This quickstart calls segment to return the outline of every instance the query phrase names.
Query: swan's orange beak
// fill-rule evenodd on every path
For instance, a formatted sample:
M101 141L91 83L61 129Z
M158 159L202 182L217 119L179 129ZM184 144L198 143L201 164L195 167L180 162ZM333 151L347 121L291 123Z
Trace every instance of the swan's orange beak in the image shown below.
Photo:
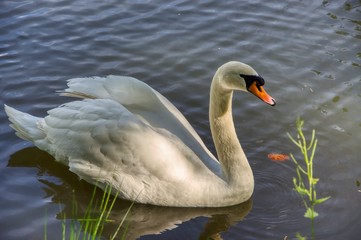
M266 92L262 86L258 85L256 81L254 81L250 86L248 89L248 90L260 99L266 103L272 106L275 106L276 102L275 99L274 99Z

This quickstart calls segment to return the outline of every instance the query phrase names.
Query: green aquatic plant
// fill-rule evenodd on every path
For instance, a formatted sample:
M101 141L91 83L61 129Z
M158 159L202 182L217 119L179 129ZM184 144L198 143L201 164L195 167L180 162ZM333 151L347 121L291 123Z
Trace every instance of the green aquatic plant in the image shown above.
M318 141L319 140L315 137L316 133L314 129L312 131L311 140L307 141L305 136L303 132L304 121L298 117L296 121L297 136L296 138L292 137L288 132L287 134L289 138L300 150L303 156L303 160L297 160L292 153L290 155L296 167L296 172L297 176L293 178L294 189L301 197L306 210L304 217L311 219L312 223L312 236L314 236L314 219L319 215L315 210L315 206L324 202L330 198L330 196L319 198L317 196L316 186L320 179L315 177L314 176L314 167L313 169L314 158ZM303 239L300 234L297 239Z
M114 222L114 220L110 219L110 214L113 208L118 196L118 191L111 199L112 191L111 186L107 185L103 192L100 202L96 197L97 185L95 185L93 192L84 214L81 218L77 218L78 212L77 200L73 196L71 218L70 223L67 219L66 213L61 213L62 223L62 239L77 240L91 240L102 239L102 235L105 224L110 222ZM115 231L108 239L114 240L118 233L120 229L123 225L126 218L129 214L134 202L133 202L128 209L126 213ZM47 240L47 227L46 229L47 220L45 220L44 233L44 239ZM120 239L125 239L126 230L123 235Z
M300 150L303 156L304 167L301 165L300 161L296 160L296 159L292 153L290 154L291 158L296 166L297 177L293 177L293 181L295 189L303 199L303 202L306 208L306 212L304 216L307 218L313 219L319 215L314 209L315 206L324 202L331 197L317 198L316 184L318 183L319 179L314 177L314 171L313 167L314 157L316 150L318 140L315 136L315 131L313 128L312 133L311 139L308 143L303 133L303 129L304 121L299 118L296 121L297 135L297 139L293 138L288 132L287 134L290 139Z

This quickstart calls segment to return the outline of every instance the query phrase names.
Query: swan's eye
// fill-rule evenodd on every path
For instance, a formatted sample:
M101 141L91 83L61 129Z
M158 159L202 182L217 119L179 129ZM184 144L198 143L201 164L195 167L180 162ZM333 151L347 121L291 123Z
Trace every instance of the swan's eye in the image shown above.
M261 92L261 85L262 87L265 83L264 79L260 76L252 75L248 75L240 74L240 78L241 77L245 80L247 89L255 82L256 82L257 87Z

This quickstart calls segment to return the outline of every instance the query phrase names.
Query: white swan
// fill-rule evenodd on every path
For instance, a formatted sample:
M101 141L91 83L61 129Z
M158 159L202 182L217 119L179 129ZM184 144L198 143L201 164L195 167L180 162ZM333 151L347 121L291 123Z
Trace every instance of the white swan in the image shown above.
M209 116L212 135L220 163L216 159L205 146L201 139L182 114L166 98L143 82L130 77L115 76L72 79L68 81L68 88L61 95L85 98L82 100L69 102L49 111L45 118L38 118L16 110L5 105L5 110L18 136L34 143L37 147L50 153L58 161L68 166L70 170L89 183L96 184L103 188L110 183L114 191L119 191L121 197L133 201L154 205L192 207L217 207L234 205L245 201L251 197L254 187L254 181L252 171L236 135L232 117L232 98L233 90L249 91L270 105L275 105L275 101L263 90L264 81L251 66L238 62L228 62L220 67L214 75L211 87Z

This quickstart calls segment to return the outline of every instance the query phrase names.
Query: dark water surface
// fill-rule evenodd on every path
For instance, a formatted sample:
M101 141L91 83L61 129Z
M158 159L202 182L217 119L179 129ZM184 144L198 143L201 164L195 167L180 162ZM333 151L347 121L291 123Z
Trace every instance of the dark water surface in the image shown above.
M309 220L303 217L305 211L301 200L293 190L292 179L295 174L292 163L276 163L266 159L269 152L298 152L286 136L286 132L294 133L296 116L300 116L306 120L305 131L307 135L315 128L319 142L315 163L315 176L321 179L317 186L319 197L331 195L331 199L316 208L320 215L315 221L316 239L358 239L361 233L361 188L357 183L361 178L361 2L356 0L338 1L187 1L118 1L60 0L56 1L34 0L1 0L0 5L0 105L6 104L38 116L44 116L47 110L69 100L54 93L66 87L66 79L85 76L130 75L142 80L161 92L181 110L201 136L209 148L214 151L208 124L208 104L210 80L218 66L230 60L240 60L253 66L267 81L266 88L277 101L277 107L270 108L249 94L234 94L234 118L239 138L254 171L256 187L251 201L234 207L215 209L179 209L140 205L136 204L128 220L128 239L206 239L210 237L227 239L294 239L297 232L309 236L311 229ZM70 217L75 198L80 212L85 209L93 188L53 161L50 156L15 136L1 107L0 115L0 239L44 239L44 224L49 239L62 239L62 213ZM106 226L105 235L114 232L115 226L122 218L130 204L119 200L110 216L117 221Z

